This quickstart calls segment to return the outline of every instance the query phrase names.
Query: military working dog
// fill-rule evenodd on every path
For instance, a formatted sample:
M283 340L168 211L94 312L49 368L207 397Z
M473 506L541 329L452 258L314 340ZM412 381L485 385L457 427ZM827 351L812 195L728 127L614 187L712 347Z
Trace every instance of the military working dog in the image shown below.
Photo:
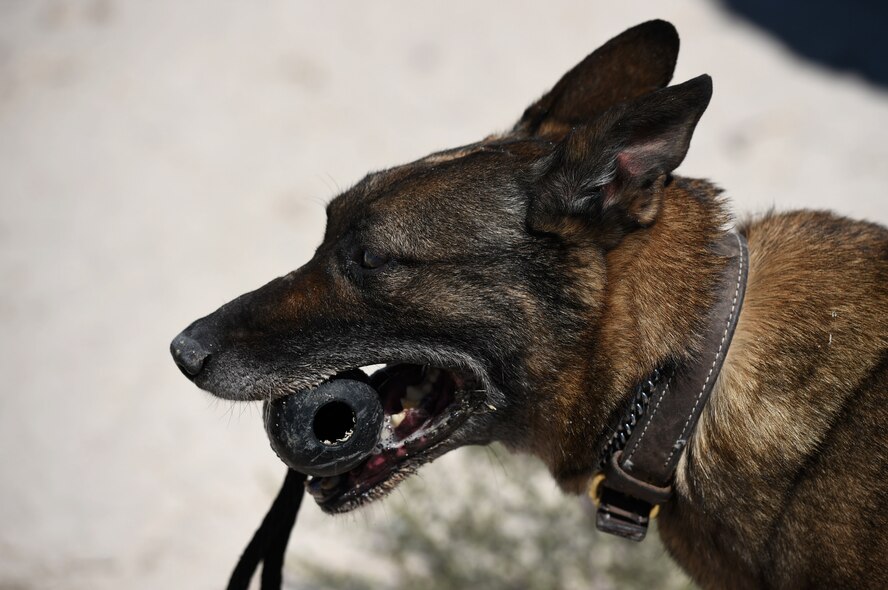
M705 346L707 315L721 296L720 279L733 261L716 247L733 231L745 243L731 309L732 340L722 335L709 401L699 395L666 463L672 462L668 496L662 496L658 530L670 554L706 588L888 587L888 300L888 229L816 211L771 213L734 227L726 200L714 183L674 175L713 91L708 75L669 87L677 56L679 38L670 23L652 21L627 30L588 56L527 110L510 131L367 176L328 204L326 233L313 258L298 269L194 322L172 342L176 363L196 385L228 400L262 400L301 393L344 371L373 364L387 365L373 376L397 436L383 457L340 476L312 479L307 488L326 512L345 512L386 494L421 465L457 447L501 441L510 449L539 456L566 493L585 493L602 466L600 451L614 439L630 393L660 367L694 365ZM742 308L736 295L746 285Z

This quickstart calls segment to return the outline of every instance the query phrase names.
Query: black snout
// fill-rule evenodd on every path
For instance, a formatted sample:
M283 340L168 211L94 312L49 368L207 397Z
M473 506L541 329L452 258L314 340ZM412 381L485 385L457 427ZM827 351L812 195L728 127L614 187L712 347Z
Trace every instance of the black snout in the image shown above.
M182 371L189 377L194 377L199 374L210 355L209 351L196 340L183 334L179 334L172 342L170 346L170 350L175 362Z

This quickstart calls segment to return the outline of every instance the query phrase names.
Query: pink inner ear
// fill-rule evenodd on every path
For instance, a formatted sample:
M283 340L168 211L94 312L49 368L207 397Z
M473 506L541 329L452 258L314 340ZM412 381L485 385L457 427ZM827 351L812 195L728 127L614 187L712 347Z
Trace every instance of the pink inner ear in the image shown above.
M616 161L619 170L628 177L643 175L658 167L659 163L668 155L669 141L665 138L657 138L629 146L617 154Z

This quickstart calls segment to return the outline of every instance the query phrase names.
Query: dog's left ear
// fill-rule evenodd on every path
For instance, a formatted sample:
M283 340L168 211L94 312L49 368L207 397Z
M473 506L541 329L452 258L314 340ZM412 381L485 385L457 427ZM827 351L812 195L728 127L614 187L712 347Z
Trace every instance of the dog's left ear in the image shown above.
M592 125L574 128L548 157L538 162L535 193L530 205L528 222L531 229L541 232L561 234L592 227L611 244L631 230L649 226L655 222L660 209L664 184L672 171L684 160L696 125L709 103L712 91L711 77L703 75L682 84L660 90L608 111Z
M679 37L672 24L661 20L652 20L626 30L597 49L563 76L552 89L528 108L513 129L515 134L560 139L574 126L590 123L610 108L667 86L673 74L679 49Z

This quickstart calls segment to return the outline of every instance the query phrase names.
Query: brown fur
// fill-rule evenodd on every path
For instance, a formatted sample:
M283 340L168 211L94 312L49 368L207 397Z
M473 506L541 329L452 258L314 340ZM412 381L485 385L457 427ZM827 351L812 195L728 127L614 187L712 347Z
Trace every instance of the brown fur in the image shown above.
M512 131L369 176L329 204L326 235L314 258L302 268L232 302L190 325L172 345L175 359L194 382L222 397L251 400L298 393L336 373L377 362L406 361L474 372L494 410L474 414L428 453L409 456L361 501L324 507L331 511L346 510L385 494L416 467L458 446L502 441L512 449L540 456L565 491L582 494L597 466L598 453L634 385L665 361L693 362L725 260L713 250L732 220L726 203L713 183L674 176L712 92L708 76L668 88L679 42L672 25L654 20L624 32L585 59L528 110ZM705 588L888 588L888 432L888 329L888 229L822 212L768 214L739 227L748 239L750 262L745 302L719 380L677 469L674 497L662 506L659 530L669 552ZM197 369L181 353L183 341L208 355Z
M888 447L884 427L888 422L888 411L882 401L888 390L888 233L884 228L817 211L767 215L742 227L749 240L750 268L746 302L720 379L677 474L678 497L665 509L660 530L669 548L705 587L886 587L884 559L888 552L884 508L888 493Z

